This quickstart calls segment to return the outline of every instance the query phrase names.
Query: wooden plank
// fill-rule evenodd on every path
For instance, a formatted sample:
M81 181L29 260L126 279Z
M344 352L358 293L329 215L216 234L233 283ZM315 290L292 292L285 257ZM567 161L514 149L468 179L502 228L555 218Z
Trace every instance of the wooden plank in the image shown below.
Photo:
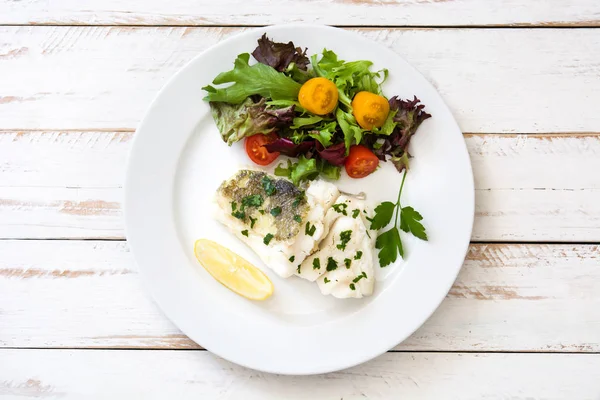
M66 399L94 398L195 399L242 399L247 400L284 399L378 399L401 398L432 400L446 399L451 400L501 399L561 400L565 399L596 400L600 389L598 374L600 367L600 355L499 354L387 353L365 364L339 372L313 376L285 376L263 373L240 367L204 351L134 351L48 350L1 350L0 355L4 361L0 366L0 394L19 399L46 397Z
M600 36L595 29L354 29L360 34L390 47L421 71L438 89L453 111L463 131L479 133L595 132L600 124L600 115L597 111L600 89L598 66L600 62ZM241 28L188 28L76 27L1 27L0 32L0 76L10 76L3 83L0 99L0 129L28 129L121 130L135 128L150 102L168 78L203 50L229 36L241 32ZM445 2L424 2L438 5ZM519 15L511 9L511 15Z
M89 1L84 4L76 0L63 0L50 6L44 1L31 0L15 2L5 1L0 4L0 24L45 24L90 25L103 24L114 25L258 25L303 22L337 25L440 26L488 25L585 26L596 26L600 24L600 8L595 0L572 0L567 2L558 0L537 1L515 0L492 0L484 2L476 0L433 1L411 1L407 0L387 1L360 0L310 1L281 0L277 2L262 0L250 2L241 2L234 0L211 1L207 0L182 0L167 3L159 1L130 0L125 2L115 0L101 1Z
M600 170L600 134L560 135L474 135L465 135L475 176L476 198L476 217L472 239L481 241L600 241L600 180L595 172ZM0 238L123 238L122 213L122 188L127 154L133 133L129 132L0 132Z
M473 244L470 249L462 271L446 299L427 323L400 346L398 350L431 351L471 351L600 352L600 247L593 245L543 245ZM165 318L145 293L132 257L125 242L87 241L29 241L0 241L0 296L2 328L0 332L0 346L7 347L182 349L200 348Z

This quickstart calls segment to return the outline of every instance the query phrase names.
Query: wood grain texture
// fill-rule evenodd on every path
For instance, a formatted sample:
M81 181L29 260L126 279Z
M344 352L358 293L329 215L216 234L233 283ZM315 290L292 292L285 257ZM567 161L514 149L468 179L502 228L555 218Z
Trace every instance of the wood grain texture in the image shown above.
M597 110L599 92L600 36L595 29L353 29L359 34L384 44L403 56L432 82L450 106L464 132L494 133L597 132L600 125L600 115ZM150 102L168 79L191 59L210 46L243 29L237 28L27 27L1 27L0 32L0 76L11 76L3 82L0 97L0 127L4 129L30 129L119 130L135 128Z
M597 378L600 367L600 355L490 354L422 354L388 353L360 366L334 373L315 376L279 376L254 371L235 365L204 351L144 351L38 350L1 350L0 355L4 362L0 364L0 395L21 399L37 398L86 399L124 398L149 399L235 399L254 400L285 399L380 399L401 398L427 400L516 400L520 399L537 400L597 400L600 392L600 382Z
M465 137L474 171L476 194L476 216L472 239L479 241L600 241L600 179L594 171L600 171L600 134L554 135L467 135ZM0 238L123 238L122 213L122 192L125 164L133 133L129 132L0 132Z
M593 245L498 245L472 245L460 275L442 305L426 324L396 349L418 351L504 351L551 352L600 352L600 247ZM200 347L184 335L165 318L146 294L126 242L86 241L0 241L0 322L0 347L7 347L191 349Z
M211 1L180 0L166 3L159 0L130 0L125 2L114 0L94 0L83 3L76 0L65 0L50 3L40 0L6 1L0 3L0 24L73 24L94 25L98 24L149 25L259 25L280 23L301 22L341 25L428 26L482 25L595 26L600 25L600 7L595 0L572 0L568 1L552 0L492 0L483 2L478 0L436 0L432 1L392 0L306 0L302 1L282 0L275 2L264 0L241 2L234 0Z

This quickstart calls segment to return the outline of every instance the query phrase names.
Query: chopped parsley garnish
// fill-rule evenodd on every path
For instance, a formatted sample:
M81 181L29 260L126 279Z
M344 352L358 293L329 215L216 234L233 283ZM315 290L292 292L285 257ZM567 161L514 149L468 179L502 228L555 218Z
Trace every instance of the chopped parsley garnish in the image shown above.
M260 209L258 210L261 215L264 215L265 213L266 212L262 209Z
M261 206L263 204L264 200L262 196L258 194L254 195L250 195L243 198L241 202L242 206L242 209L246 207L253 207L251 206L257 207Z
M305 234L309 236L313 236L316 230L316 226L314 225L311 226L310 222L307 222L305 226Z
M394 226L390 229L378 235L376 241L375 247L380 250L378 255L380 267L384 267L396 261L398 256L403 257L404 253L399 231L409 232L419 239L428 240L424 227L420 221L424 218L410 206L402 207L400 200L406 176L406 169L404 172L396 203L388 202L383 202L375 208L375 214L371 221L370 229L375 230L381 229L386 226L391 222L393 217Z
M338 266L336 261L331 257L328 257L328 259L326 269L327 271L331 271L336 270Z
M271 196L275 194L276 190L275 186L273 182L268 176L264 176L261 181L264 190L267 195L267 196Z
M295 258L295 255L292 255L289 259L290 262L294 262Z
M301 223L302 221L302 217L301 219L300 215L295 215L293 218L296 222Z
M237 210L237 203L234 201L231 203L232 211L231 215L239 219L244 220L246 216L244 211L242 210L244 209Z
M298 265L297 269L297 273L300 274L301 274L301 265L302 264Z
M363 254L363 252L359 250L360 251L357 251L354 257L354 260L360 260Z
M347 212L346 210L348 206L346 203L337 203L339 204L334 204L332 207L335 211L346 216L347 216Z
M366 273L364 271L354 279L353 280L352 282L354 283L358 283L362 278L365 278L366 280L367 276Z
M254 217L249 216L250 222L250 228L253 228L257 220L258 219L252 218Z
M264 237L263 242L266 245L268 245L271 240L275 236L270 233L269 233Z
M315 270L320 269L320 260L319 258L315 258L314 260L313 258L313 269Z
M352 212L352 218L356 219L360 213L360 210L358 209L354 209Z
M342 231L340 234L340 238L341 242L336 247L341 250L345 250L346 248L347 243L350 241L352 232L351 230L345 230L347 231Z
M271 215L275 217L279 216L280 215L282 211L281 207L277 206L279 207L272 208L270 212Z
M347 258L345 258L344 261L344 263L347 269L349 269L351 265L352 261L351 259Z
M330 280L326 277L324 277L324 283L326 284L330 282Z
M349 286L351 290L355 290L356 288L355 289L355 284L353 283L352 282Z
M242 231L241 230L241 234L247 237L249 236L248 230L247 229Z
M292 205L294 208L298 207L301 202L304 198L305 193L303 191L298 194L292 204Z

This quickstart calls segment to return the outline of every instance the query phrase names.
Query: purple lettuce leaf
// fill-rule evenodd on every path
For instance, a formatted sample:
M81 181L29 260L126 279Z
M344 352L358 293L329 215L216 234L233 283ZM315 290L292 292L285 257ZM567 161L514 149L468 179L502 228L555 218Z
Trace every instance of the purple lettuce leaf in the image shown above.
M283 43L274 42L267 37L265 32L258 41L258 46L252 53L253 57L259 62L270 66L280 72L285 71L292 62L301 70L306 71L309 63L309 59L306 55L306 48L304 51L299 47L295 47L293 42Z
M318 153L320 157L328 162L333 165L338 166L344 165L346 158L346 148L344 143L342 142L333 145L326 148L325 149L321 143L317 142L316 147Z
M310 155L306 158L312 158L312 151L315 145L315 140L306 141L296 144L291 140L287 138L278 138L277 140L263 146L270 152L278 152L284 155L291 157L297 157L300 155Z
M390 111L397 111L393 119L397 124L393 131L389 136L385 137L381 135L366 135L364 142L374 153L380 160L385 161L389 155L389 159L400 172L407 167L410 156L407 150L410 140L415 133L422 122L432 116L424 111L424 106L416 96L411 100L403 100L397 96L389 99Z

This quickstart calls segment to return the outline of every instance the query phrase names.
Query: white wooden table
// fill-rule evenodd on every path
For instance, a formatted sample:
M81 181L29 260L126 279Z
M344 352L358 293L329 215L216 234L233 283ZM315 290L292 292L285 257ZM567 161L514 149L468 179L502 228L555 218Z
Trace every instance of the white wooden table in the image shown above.
M0 0L0 351L0 398L225 399L568 399L600 399L600 102L600 2L596 0L266 0L252 1L230 0ZM415 66L435 85L450 106L464 132L475 174L476 214L471 247L457 282L433 317L407 341L385 355L363 365L337 373L308 377L273 376L239 367L210 354L186 337L162 315L143 289L125 239L122 222L122 190L126 157L137 122L155 94L171 75L205 48L250 26L292 21L316 22L346 27L389 46Z

